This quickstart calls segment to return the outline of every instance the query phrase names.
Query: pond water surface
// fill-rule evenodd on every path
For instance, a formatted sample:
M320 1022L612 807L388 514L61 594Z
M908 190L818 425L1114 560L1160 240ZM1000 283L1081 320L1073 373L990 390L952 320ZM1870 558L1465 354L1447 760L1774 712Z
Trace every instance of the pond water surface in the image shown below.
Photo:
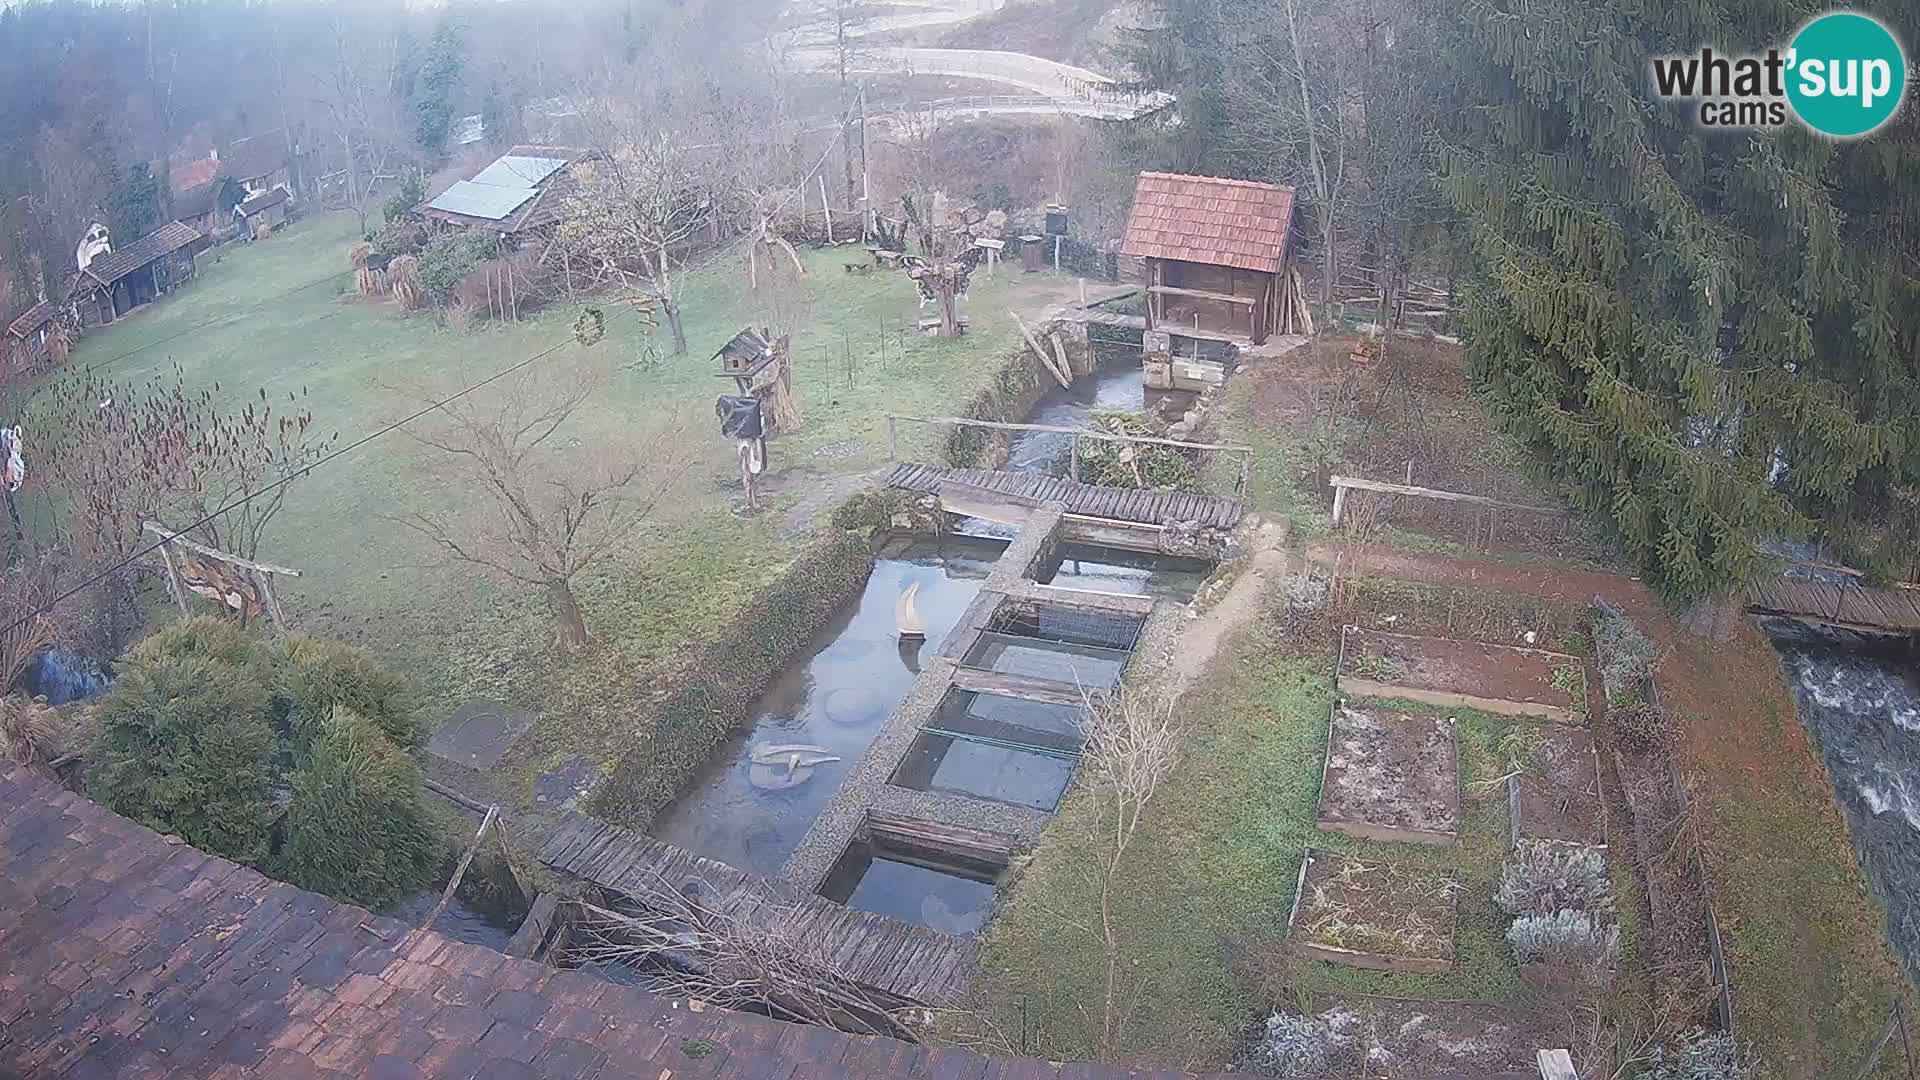
M662 813L652 829L656 838L741 869L770 876L776 874L913 684L923 655L931 655L977 593L1006 544L995 540L949 537L896 542L883 550L860 597L837 614L759 700L743 730L714 754L687 794ZM816 745L840 760L786 770L783 763L754 769L753 747L785 744ZM903 589L918 583L917 605L927 636L918 644L899 639L894 608Z

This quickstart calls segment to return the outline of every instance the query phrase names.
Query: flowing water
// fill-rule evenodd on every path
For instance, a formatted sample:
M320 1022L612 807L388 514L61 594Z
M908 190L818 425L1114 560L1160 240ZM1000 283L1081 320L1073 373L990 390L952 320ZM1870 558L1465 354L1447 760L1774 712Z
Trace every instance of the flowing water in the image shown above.
M1184 410L1194 397L1190 392L1147 390L1144 385L1144 372L1136 352L1130 361L1120 357L1104 363L1092 375L1078 378L1068 387L1050 389L1023 421L1028 424L1084 428L1094 411L1117 411L1134 412ZM1007 470L1044 472L1064 477L1071 461L1071 437L1060 434L1040 432L1016 432L1010 442Z
M431 929L448 938L501 951L505 950L517 928L496 923L480 912L469 907L456 896L432 924ZM411 926L419 926L440 900L443 889L436 888L419 894L381 913Z
M944 540L918 539L884 549L861 596L818 632L808 647L765 692L741 732L715 753L690 790L657 819L652 834L664 841L747 871L775 875L912 685L923 653L930 655L976 595L1006 544L991 540L950 537ZM784 744L814 745L840 760L786 768L788 758L755 768L753 748ZM899 639L894 608L899 595L911 583L919 583L916 606L925 624L926 640L916 643Z
M1902 641L1836 630L1814 630L1788 620L1763 620L1798 700L1799 713L1820 747L1848 820L1855 848L1870 877L1889 909L1889 936L1911 970L1920 969L1920 673Z

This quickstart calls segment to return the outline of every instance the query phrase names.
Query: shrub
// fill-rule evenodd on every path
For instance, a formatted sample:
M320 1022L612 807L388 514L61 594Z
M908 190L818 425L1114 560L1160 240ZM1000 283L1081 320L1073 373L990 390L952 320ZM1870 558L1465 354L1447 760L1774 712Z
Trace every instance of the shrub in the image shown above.
M413 208L425 200L424 187L421 178L417 175L409 175L402 182L382 204L383 219L389 224L400 222L411 214Z
M1644 699L1661 651L1625 614L1602 603L1594 612L1594 641L1596 657L1608 703L1612 705L1628 704Z
M1615 708L1609 713L1616 742L1622 749L1636 754L1669 755L1678 747L1681 733L1670 713L1649 702L1637 702Z
M496 239L481 232L446 232L433 236L418 256L417 273L421 288L437 303L446 303L462 280L483 262L495 256L499 250Z
M1586 846L1522 840L1508 856L1502 867L1502 879L1494 900L1501 909L1512 915L1541 915L1569 909L1596 912L1611 912L1613 905L1605 859L1600 849Z
M1088 439L1082 442L1080 479L1089 484L1127 488L1199 490L1199 475L1192 462L1177 448L1147 444L1131 444ZM1128 413L1101 411L1091 416L1090 429L1120 435L1166 438L1166 427L1148 418Z
M241 862L257 862L266 852L273 811L272 800L274 742L266 688L251 670L210 656L194 656L174 651L191 632L138 647L101 705L99 742L88 780L90 793L105 805L156 830L178 834L194 846Z
M204 658L239 667L254 667L266 659L269 646L260 636L242 627L236 622L212 616L197 616L172 622L141 641L135 649L134 659L189 658Z
M425 735L413 712L413 703L402 679L386 669L366 650L335 640L298 636L288 639L273 652L277 713L295 740L295 750L303 752L330 719L335 708L344 706L379 729L394 746L410 752L423 746Z
M268 866L271 874L296 885L370 908L386 907L430 883L447 852L421 799L422 777L415 760L388 740L379 727L344 706L337 706L315 735L305 766L290 775L293 797L287 811L285 841Z
M1522 963L1564 963L1586 961L1611 961L1619 953L1619 934L1617 926L1604 916L1584 911L1561 910L1547 914L1525 914L1515 919L1506 932L1506 939L1517 960Z
M1672 1048L1656 1047L1650 1061L1634 1074L1637 1080L1744 1080L1747 1072L1732 1035L1696 1030L1681 1037Z
M1256 1032L1240 1070L1253 1075L1284 1080L1307 1080L1321 1076L1330 1066L1332 1033L1326 1025L1316 1019L1275 1012L1266 1021L1263 1029Z
M426 230L416 222L401 220L392 220L371 236L370 243L370 253L390 266L393 258L403 255L415 254L421 251L427 240Z

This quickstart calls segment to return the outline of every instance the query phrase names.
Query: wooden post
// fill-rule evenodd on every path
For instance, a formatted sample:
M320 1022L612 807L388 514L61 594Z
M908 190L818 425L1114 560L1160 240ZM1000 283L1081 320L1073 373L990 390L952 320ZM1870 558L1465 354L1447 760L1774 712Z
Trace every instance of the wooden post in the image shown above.
M887 419L887 424L889 455L889 461L898 461L897 444L897 425L896 418L890 415Z
M1536 1061L1542 1080L1579 1080L1579 1075L1575 1068L1569 1051L1565 1049L1537 1050Z
M1070 437L1070 469L1069 478L1077 482L1080 475L1080 447L1079 436L1076 434Z
M288 631L277 601L273 594L269 575L255 568L252 573L261 591L262 599L276 629L283 634Z
M169 589L183 614L189 610L185 597L184 585L179 576L171 554L169 541L163 540L159 546L168 575Z
M827 243L831 246L834 242L833 235L833 221L830 207L828 203L824 180L824 174L815 174L818 181L825 223Z
M450 903L463 877L475 855L486 832L493 824L498 814L498 806L494 805L489 807L475 836L446 886L440 900L422 924L423 929L429 928Z
M1335 526L1340 525L1348 489L1344 486L1337 486L1335 490L1335 497L1332 515L1331 524Z
M1240 472L1236 489L1236 494L1245 495L1249 487L1252 458L1252 450L1242 451Z

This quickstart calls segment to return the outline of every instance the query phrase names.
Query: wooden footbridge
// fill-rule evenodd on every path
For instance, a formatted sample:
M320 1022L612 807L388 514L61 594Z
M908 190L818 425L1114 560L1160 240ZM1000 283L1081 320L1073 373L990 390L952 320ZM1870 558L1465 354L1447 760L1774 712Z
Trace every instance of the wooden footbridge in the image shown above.
M1920 588L1873 589L1854 584L1783 578L1750 585L1744 596L1744 604L1749 611L1870 633L1897 635L1920 635Z
M672 890L703 907L749 926L764 926L820 946L836 970L864 988L905 1004L942 1005L957 1001L971 976L975 953L970 941L882 916L854 911L785 883L751 874L584 815L571 815L549 834L539 857L545 865L641 903Z
M895 468L888 482L895 487L938 495L943 485L957 484L1036 504L1056 501L1065 504L1067 514L1153 526L1187 522L1231 530L1242 517L1245 508L1238 500L1188 492L1144 490L1091 485L1035 473L964 469L901 462Z

